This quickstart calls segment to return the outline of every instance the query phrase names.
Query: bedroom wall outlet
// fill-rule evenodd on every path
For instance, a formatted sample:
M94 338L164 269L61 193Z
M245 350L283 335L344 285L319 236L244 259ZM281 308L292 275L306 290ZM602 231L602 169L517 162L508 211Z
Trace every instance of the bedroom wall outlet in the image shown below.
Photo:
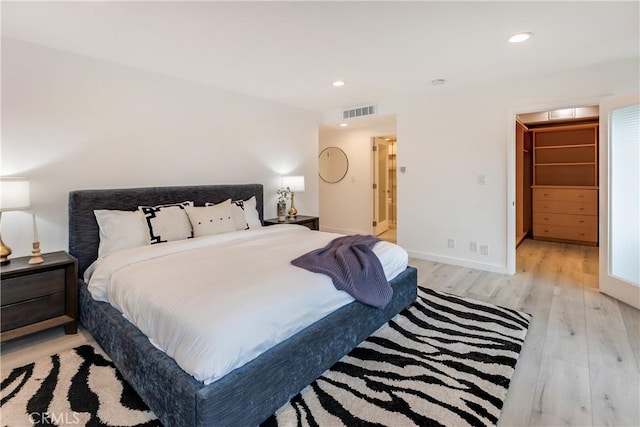
M448 240L447 244L448 248L455 248L455 239L448 239Z
M477 176L477 180L479 185L486 185L486 175L482 174L481 174Z
M489 246L487 245L480 245L480 253L483 255L489 255Z
M477 252L478 250L478 246L477 242L470 242L469 249L469 250L473 252Z

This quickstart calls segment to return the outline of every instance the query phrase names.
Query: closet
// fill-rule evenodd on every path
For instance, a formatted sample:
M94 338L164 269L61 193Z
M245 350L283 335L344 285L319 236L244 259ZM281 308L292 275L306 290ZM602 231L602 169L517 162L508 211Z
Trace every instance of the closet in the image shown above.
M533 237L537 239L566 241L578 243L596 245L598 240L598 124L582 124L533 129Z
M516 124L516 245L520 244L526 237L531 236L535 239L591 245L598 245L598 132L597 107L583 107L584 113L587 117L576 117L572 120L550 120L551 112L532 113L518 116Z

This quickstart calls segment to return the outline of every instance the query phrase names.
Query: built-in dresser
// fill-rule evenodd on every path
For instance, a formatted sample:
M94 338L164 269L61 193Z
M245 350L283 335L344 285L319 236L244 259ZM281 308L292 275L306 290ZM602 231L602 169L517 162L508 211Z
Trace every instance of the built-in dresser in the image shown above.
M598 245L598 124L582 124L533 129L533 145L534 149L533 166L533 237L537 239Z

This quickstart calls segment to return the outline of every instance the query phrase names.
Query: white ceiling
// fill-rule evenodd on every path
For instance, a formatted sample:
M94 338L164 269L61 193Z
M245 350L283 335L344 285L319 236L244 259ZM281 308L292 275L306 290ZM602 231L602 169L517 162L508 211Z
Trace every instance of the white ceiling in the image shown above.
M438 90L430 85L433 79L447 79L447 88L511 78L640 56L640 2L232 2L2 2L2 35L134 67L244 93L322 112L374 102L421 90ZM517 45L506 43L508 36L521 30L536 33L530 41ZM335 88L329 84L336 79L346 80L347 86Z

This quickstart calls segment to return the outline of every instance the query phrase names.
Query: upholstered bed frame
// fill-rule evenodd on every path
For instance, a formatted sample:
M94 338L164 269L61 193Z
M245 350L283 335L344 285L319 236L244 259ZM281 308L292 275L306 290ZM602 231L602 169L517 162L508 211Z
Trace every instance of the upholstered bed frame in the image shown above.
M196 206L202 206L206 202L220 202L229 198L245 200L255 195L260 217L263 221L263 186L258 184L241 185L210 185L202 186L72 191L69 196L69 252L79 260L79 305L80 321L109 356L122 374L165 426L246 426L259 424L353 348L396 314L416 299L416 270L409 267L391 282L394 289L393 299L383 310L354 302L329 315L217 381L206 386L185 372L168 356L154 347L142 333L109 304L93 300L82 278L85 269L96 259L100 233L92 210L99 209L134 210L139 205L153 205L193 200Z

